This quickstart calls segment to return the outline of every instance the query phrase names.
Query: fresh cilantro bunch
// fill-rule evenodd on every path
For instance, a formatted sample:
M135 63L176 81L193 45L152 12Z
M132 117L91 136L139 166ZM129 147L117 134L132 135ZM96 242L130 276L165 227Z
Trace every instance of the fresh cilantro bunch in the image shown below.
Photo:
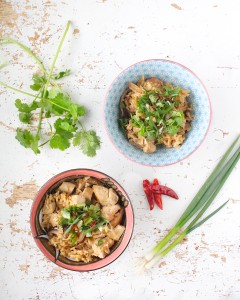
M101 216L101 211L99 206L88 203L80 205L72 205L61 210L61 217L59 223L59 225L64 227L64 236L69 236L73 244L77 243L77 239L81 233L85 234L87 237L91 237L93 231L104 225L108 223L108 220L107 220Z
M96 150L100 148L100 140L95 131L91 130L86 131L80 120L86 113L85 108L81 105L72 102L71 97L64 91L58 83L58 80L70 75L70 69L60 72L54 75L53 70L65 38L70 26L70 21L69 21L62 37L49 72L45 68L42 63L29 48L18 42L10 38L0 38L1 44L15 44L30 55L36 62L41 70L41 74L34 74L32 78L32 83L29 87L37 94L33 94L16 89L4 83L0 82L4 86L32 97L31 103L25 103L20 99L16 99L15 105L19 113L19 119L23 124L27 124L25 128L17 128L16 138L23 147L32 149L36 154L40 153L40 148L49 142L50 148L64 150L68 148L72 145L79 146L84 154L91 157L96 155ZM42 132L42 125L43 119L49 120L50 132L47 133L47 138L44 142L42 140L46 133ZM33 119L38 115L37 122L38 122L36 131L32 131Z
M163 133L169 133L171 136L178 132L182 124L184 119L184 113L176 110L179 105L179 101L174 100L179 95L180 91L180 87L174 87L164 86L162 91L158 90L149 91L145 90L145 93L138 99L137 104L138 108L136 114L132 114L129 119L120 119L120 125L123 129L131 121L132 126L138 128L137 134L144 137L149 140L154 140L160 145Z

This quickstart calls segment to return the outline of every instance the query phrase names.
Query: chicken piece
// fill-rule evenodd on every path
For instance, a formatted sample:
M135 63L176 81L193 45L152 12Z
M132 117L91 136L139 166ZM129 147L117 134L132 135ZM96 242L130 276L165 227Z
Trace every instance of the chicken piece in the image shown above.
M146 139L145 139L144 143L143 152L148 153L152 153L156 151L156 145L152 142Z
M49 195L45 200L44 205L42 210L43 214L50 214L54 212L56 207L56 203L52 195Z
M114 245L114 241L111 238L107 237L101 240L103 241L102 245L98 246L98 240L93 240L92 245L93 255L100 258L104 258L106 255L110 253L110 248Z
M140 95L144 93L144 89L135 84L131 82L129 82L128 85L129 89L135 93L141 94Z
M128 133L130 134L128 134L129 142L129 143L138 148L142 149L144 146L144 138L142 136L136 137L135 138L135 134Z
M90 185L96 185L100 183L95 179L91 177L85 177L84 180L84 182Z
M122 206L121 208L115 215L113 219L114 220L110 220L112 221L110 222L113 227L115 227L119 224L121 223L123 216L124 212L124 208Z
M104 206L110 206L115 205L118 201L118 196L115 191L111 188L109 189L105 187L97 185L94 185L93 188L92 188L95 195L100 204Z
M84 178L80 178L82 179L79 179L78 184L77 182L76 194L80 194L84 188L85 184Z
M107 206L103 206L101 210L102 217L106 218L108 221L112 221L114 218L116 213L121 209L120 205L116 204L117 205Z
M76 194L72 195L71 196L71 205L75 205L79 204L84 203L86 202L86 198L82 195L84 194L74 195Z
M117 194L114 189L110 188L109 191L107 202L108 204L106 205L114 205L118 202L118 198L119 199Z
M150 77L152 78L147 79L144 84L144 88L148 90L148 91L153 90L160 90L162 88L163 84L163 82L159 79L155 77Z
M138 109L137 103L139 98L139 94L133 93L134 92L129 92L125 97L125 101L124 99L125 104L128 114L136 113Z
M86 200L91 201L92 196L93 192L93 189L89 187L85 187L84 191L83 189L82 195Z
M125 230L125 227L121 225L117 225L117 226L110 231L109 230L108 237L109 237L115 241L118 241L122 235Z
M92 188L95 195L98 201L103 205L102 202L106 202L105 201L108 197L108 189L105 187L97 185L94 185Z
M62 192L64 192L68 194L72 194L72 193L76 186L74 186L76 185L70 182L63 182L59 187L58 189Z

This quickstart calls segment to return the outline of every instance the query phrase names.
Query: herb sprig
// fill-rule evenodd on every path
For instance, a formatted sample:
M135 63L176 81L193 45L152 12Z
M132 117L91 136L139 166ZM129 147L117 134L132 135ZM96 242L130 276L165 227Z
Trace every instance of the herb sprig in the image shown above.
M25 126L25 128L17 128L16 138L23 147L31 149L36 154L40 153L40 148L49 142L50 148L64 150L68 148L73 144L73 146L78 146L84 154L91 157L96 155L96 151L100 148L100 139L94 130L86 130L80 120L86 113L84 106L74 103L69 95L64 91L58 83L58 80L70 75L70 70L61 71L57 74L53 73L56 62L71 23L68 21L67 25L58 47L51 66L49 72L45 68L41 61L29 48L15 40L7 37L0 37L0 44L15 44L32 57L38 65L42 74L34 74L32 78L33 83L29 86L36 94L17 89L1 81L0 84L5 87L21 93L32 98L31 103L26 103L19 98L15 100L15 105L19 113L19 119ZM44 133L42 127L43 119L48 119L52 121L51 125L49 121L50 133ZM38 117L37 129L34 131L31 126L33 123L33 115ZM44 142L43 137L47 135L49 136Z

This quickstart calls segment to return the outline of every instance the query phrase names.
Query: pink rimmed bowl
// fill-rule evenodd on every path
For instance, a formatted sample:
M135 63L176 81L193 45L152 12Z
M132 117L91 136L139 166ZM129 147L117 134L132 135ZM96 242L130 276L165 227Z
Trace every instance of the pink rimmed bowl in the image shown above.
M122 71L114 80L110 86L105 97L104 112L104 121L106 131L112 143L119 152L129 159L140 164L155 167L160 167L170 165L178 162L186 158L194 152L202 143L209 129L211 117L211 106L207 90L201 80L191 70L179 63L173 61L162 59L152 59L141 61L134 64ZM175 86L177 86L190 91L190 102L192 105L194 118L191 123L191 130L187 133L185 141L179 149L160 146L154 153L148 154L130 144L119 126L118 121L120 117L120 107L119 102L122 95L128 86L128 82L137 82L143 74L145 78L156 77Z
M86 271L92 271L106 266L118 258L124 251L130 242L133 231L134 223L134 216L132 206L128 196L126 192L118 182L109 176L99 171L88 169L73 169L60 173L53 177L44 184L36 196L31 209L30 221L32 234L37 245L44 255L53 262L59 266L70 270L83 272ZM116 191L125 207L124 224L126 228L124 233L119 242L114 247L109 255L102 259L89 263L82 263L71 260L61 255L53 246L49 245L46 233L41 226L41 212L44 202L46 194L50 192L60 185L63 181L76 179L82 176L90 176L100 181L109 187L112 187Z

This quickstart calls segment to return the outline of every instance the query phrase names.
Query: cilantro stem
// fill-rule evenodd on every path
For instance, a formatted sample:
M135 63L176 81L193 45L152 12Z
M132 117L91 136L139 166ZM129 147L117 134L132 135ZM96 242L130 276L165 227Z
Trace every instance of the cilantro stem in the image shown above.
M6 62L0 65L0 70L7 66L9 64Z
M48 75L47 78L44 88L42 92L41 102L45 99L48 89L49 84L51 79L54 67L59 54L65 38L69 29L71 22L69 21L68 20L66 28L63 35L61 39L55 55L53 61ZM42 119L43 111L44 109L42 105L39 115L39 121L38 125L37 134L35 135L39 136L40 135ZM54 104L56 105L55 102ZM44 142L43 144L45 144ZM49 99L48 100L49 102Z
M68 112L70 112L70 110L58 104L53 101L50 101L52 100L48 98L47 100L49 100L47 101L58 107Z
M1 43L2 41L2 44L14 44L18 46L27 53L35 60L39 67L45 75L46 74L47 74L46 70L39 58L26 46L15 40L11 38L5 37L1 37L0 40Z
M41 125L42 121L43 111L44 109L42 105L39 113L39 120L37 130L36 136L40 137ZM45 96L44 95L45 90L41 92L41 96ZM43 98L41 97L42 98L41 101L42 103Z
M78 122L83 132L86 132L81 122L78 120Z
M41 147L48 143L50 140L49 138L48 140L38 146L39 147ZM54 136L54 135L53 134L53 136Z
M1 85L12 90L26 95L29 96L36 98L42 98L40 97L27 92L21 90L13 87L5 83L0 81L0 85Z
M55 55L51 66L50 71L48 75L47 80L45 86L43 97L44 98L49 84L51 79L54 67L59 54L65 38L69 29L69 28L71 24L70 20L69 22L68 20L66 28L60 42Z

